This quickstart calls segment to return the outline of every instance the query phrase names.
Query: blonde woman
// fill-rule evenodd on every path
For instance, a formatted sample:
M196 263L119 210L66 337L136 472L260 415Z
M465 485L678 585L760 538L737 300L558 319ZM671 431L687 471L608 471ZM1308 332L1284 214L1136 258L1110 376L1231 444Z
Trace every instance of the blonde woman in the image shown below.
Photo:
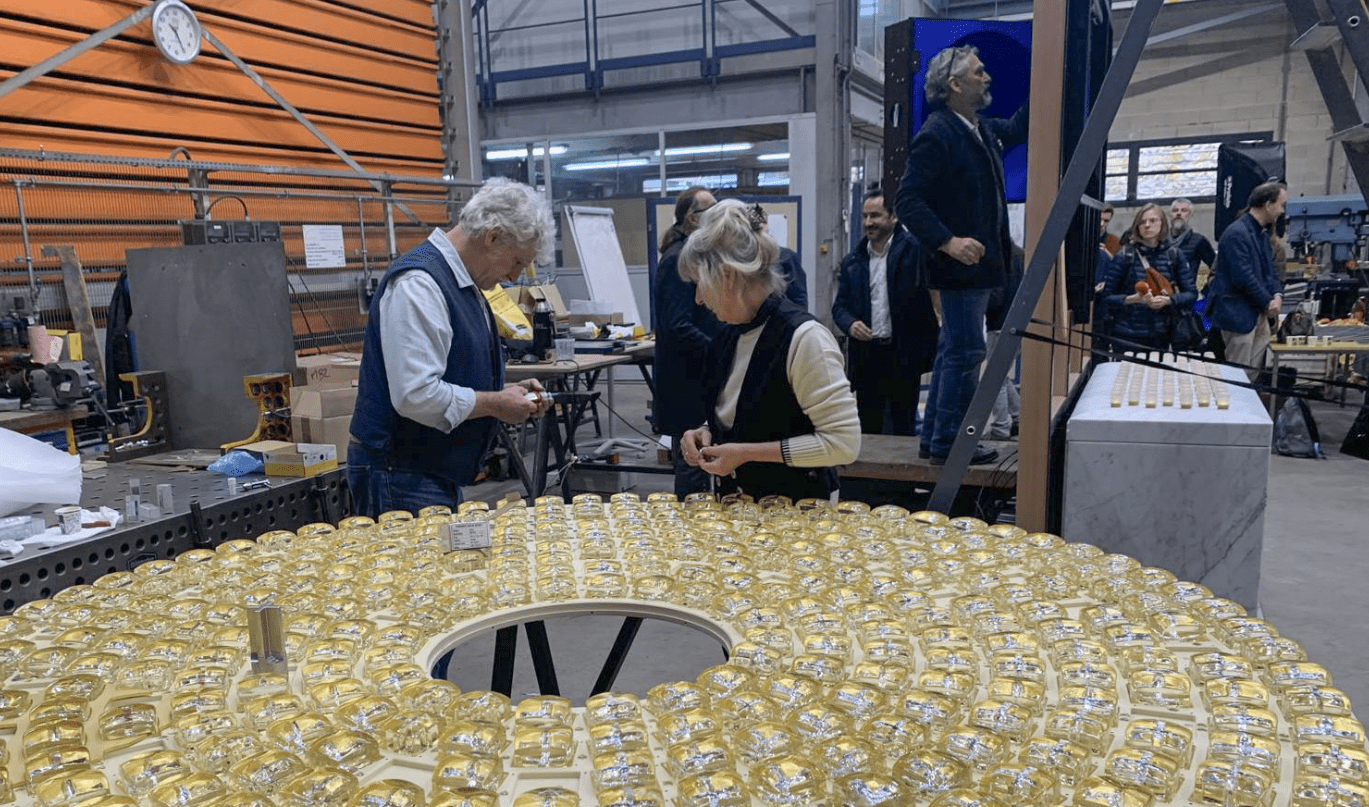
M785 281L775 268L778 247L740 201L726 199L704 213L679 258L681 278L696 284L698 302L710 309L725 326L715 339L703 382L709 422L684 433L682 442L685 461L721 478L720 492L741 491L757 498L775 493L793 498L834 498L838 485L836 466L853 462L860 449L860 428L855 399L843 370L842 354L830 331L784 296Z

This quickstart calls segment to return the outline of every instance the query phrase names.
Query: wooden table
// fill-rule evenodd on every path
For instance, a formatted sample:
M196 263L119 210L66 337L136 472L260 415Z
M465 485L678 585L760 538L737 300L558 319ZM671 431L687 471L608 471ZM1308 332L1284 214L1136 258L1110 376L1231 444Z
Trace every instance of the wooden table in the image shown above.
M1269 346L1271 354L1271 381L1277 388L1279 363L1282 356L1300 355L1325 356L1357 355L1369 352L1369 342L1336 341L1331 343L1298 345L1271 342ZM1277 417L1276 406L1278 395L1269 395L1269 411L1271 418ZM1340 391L1340 404L1344 406L1347 387L1341 386Z
M912 436L862 434L861 451L855 462L839 468L841 478L888 480L933 484L938 481L942 468L918 456L920 437ZM984 441L982 445L998 449L1001 458L993 464L973 465L968 468L963 481L964 486L1006 489L1014 489L1016 485L1016 461L1012 460L1001 468L997 465L1017 448L1014 442Z
M66 430L68 453L77 454L76 443L72 423L90 416L89 410L83 405L64 409L46 410L25 410L0 412L0 427L28 435L59 429Z

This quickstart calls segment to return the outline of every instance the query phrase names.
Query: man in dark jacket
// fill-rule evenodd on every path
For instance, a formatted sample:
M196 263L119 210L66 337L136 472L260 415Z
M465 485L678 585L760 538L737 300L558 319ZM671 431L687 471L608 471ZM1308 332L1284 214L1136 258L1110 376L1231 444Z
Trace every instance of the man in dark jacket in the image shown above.
M980 365L985 355L985 313L991 291L1005 284L1011 253L1004 188L1002 152L1026 140L1028 111L1025 103L1010 120L979 117L979 112L990 103L990 77L973 46L960 46L941 50L928 65L926 91L928 102L936 107L912 141L895 208L899 218L922 244L929 287L939 290L942 321L922 431L921 455L944 463L975 393ZM981 445L972 457L975 464L994 461L998 453Z
M1207 289L1207 316L1223 337L1226 361L1252 368L1246 372L1253 381L1257 380L1270 339L1270 318L1278 316L1282 303L1281 284L1274 262L1268 229L1283 214L1287 199L1286 186L1278 182L1266 182L1256 187L1248 197L1247 213L1228 226L1221 235L1212 280Z
M844 259L839 269L838 287L832 307L833 320L850 338L848 372L856 398L863 433L916 434L921 375L928 370L935 348L938 326L927 288L918 281L919 253L916 241L905 231L889 208L881 190L868 193L863 205L863 221L866 237Z
M1215 251L1209 239L1194 229L1191 222L1192 204L1188 198L1177 198L1170 205L1170 215L1169 236L1172 244L1180 250L1188 267L1194 271L1197 281L1194 291L1205 288L1216 257Z

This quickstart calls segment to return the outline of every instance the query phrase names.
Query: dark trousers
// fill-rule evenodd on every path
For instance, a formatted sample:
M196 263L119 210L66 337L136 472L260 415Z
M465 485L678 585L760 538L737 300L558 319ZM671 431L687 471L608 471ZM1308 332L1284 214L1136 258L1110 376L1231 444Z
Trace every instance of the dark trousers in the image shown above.
M681 446L682 433L671 435L672 440L670 453L675 472L675 493L682 502L688 494L698 492L707 492L709 488L708 473L697 466L690 466L684 459Z
M934 458L948 455L971 403L977 387L980 367L986 355L985 318L990 291L974 289L970 290L940 290L942 318L922 432L922 443Z
M418 472L399 470L390 466L384 457L353 441L348 448L347 477L355 514L375 518L382 513L393 510L405 510L416 516L423 507L434 505L446 505L454 510L463 500L460 486L446 479Z
M906 372L901 368L902 358L892 342L850 340L850 347L853 383L862 433L915 436L918 432L918 419L917 409L920 392L920 373Z

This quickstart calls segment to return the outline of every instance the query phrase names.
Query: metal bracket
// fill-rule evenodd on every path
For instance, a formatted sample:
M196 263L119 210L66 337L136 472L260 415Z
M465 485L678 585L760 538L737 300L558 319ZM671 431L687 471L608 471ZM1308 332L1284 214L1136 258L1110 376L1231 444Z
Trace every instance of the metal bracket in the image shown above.
M949 512L1001 387L1013 364L1036 303L1045 286L1090 178L1106 148L1108 133L1123 99L1163 0L1138 0L1130 18L1122 41L1110 66L1064 175L1017 293L1004 320L1002 331L956 437L941 476L929 500L930 509Z
M113 438L109 441L108 462L120 462L162 452L170 449L170 418L165 373L161 371L146 371L120 374L119 378L132 384L134 397L144 400L147 411L145 423L138 432L127 437Z

